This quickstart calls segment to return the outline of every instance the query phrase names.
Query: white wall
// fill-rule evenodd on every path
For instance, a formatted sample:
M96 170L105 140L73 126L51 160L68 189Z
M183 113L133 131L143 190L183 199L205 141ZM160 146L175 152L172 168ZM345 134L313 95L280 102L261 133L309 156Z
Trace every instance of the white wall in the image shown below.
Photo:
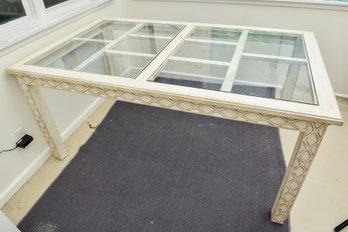
M73 32L89 23L102 17L121 17L121 8L119 0L118 0L96 11L90 12L81 17L72 19L69 23L63 26L58 26L45 35L31 42L23 41L27 44L1 57L0 58L0 150L9 148L15 145L17 140L14 131L20 127L24 127L27 133L33 136L34 140L25 150L17 149L11 152L0 154L0 207L4 204L27 179L49 156L49 149L26 101L14 78L6 74L4 70L7 67L26 57L32 53ZM59 130L64 138L68 137L70 132L76 127L79 121L85 114L92 110L97 101L95 97L86 96L70 93L58 93L53 90L45 90L43 92L53 117L56 121Z
M326 67L328 71L335 93L348 96L348 63L347 59L348 51L348 11L329 10L287 7L265 6L215 3L184 2L162 1L132 0L122 0L123 10L123 17L132 18L157 19L183 21L215 23L238 25L256 26L314 31L318 41Z

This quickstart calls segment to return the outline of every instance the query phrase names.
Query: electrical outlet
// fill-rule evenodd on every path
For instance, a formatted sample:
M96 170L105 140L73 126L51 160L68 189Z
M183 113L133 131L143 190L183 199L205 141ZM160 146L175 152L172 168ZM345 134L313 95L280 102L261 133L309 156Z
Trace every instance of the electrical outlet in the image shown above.
M17 139L18 140L22 138L26 133L25 129L22 127L18 128L17 131L16 129L14 133Z

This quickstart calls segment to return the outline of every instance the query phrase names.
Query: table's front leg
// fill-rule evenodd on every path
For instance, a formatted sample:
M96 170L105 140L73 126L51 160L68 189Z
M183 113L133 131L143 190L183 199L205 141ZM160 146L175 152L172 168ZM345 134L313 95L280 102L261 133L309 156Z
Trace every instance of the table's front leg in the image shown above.
M272 221L278 223L283 224L287 219L290 213L291 209L298 194L300 190L321 142L327 128L327 124L308 122L306 130L300 133L298 138L291 158L287 169L280 188L275 202L272 209Z
M48 109L45 101L40 91L40 87L35 85L29 85L25 83L21 77L17 77L20 86L23 91L36 120L44 136L54 155L57 159L62 160L68 155L61 137L56 127L52 117Z

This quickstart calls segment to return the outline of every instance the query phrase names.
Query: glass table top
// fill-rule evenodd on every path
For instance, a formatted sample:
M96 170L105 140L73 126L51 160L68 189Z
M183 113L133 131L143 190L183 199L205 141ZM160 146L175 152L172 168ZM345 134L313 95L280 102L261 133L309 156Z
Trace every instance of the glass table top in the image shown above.
M175 85L268 98L311 104L317 104L317 100L311 74L304 41L302 34L275 32L207 26L195 26L184 39L175 45L169 56L158 65L159 69L146 81ZM157 23L114 21L104 21L73 37L42 55L26 63L36 66L108 75L114 78L120 77L136 79L139 74L160 54L185 27L185 25Z

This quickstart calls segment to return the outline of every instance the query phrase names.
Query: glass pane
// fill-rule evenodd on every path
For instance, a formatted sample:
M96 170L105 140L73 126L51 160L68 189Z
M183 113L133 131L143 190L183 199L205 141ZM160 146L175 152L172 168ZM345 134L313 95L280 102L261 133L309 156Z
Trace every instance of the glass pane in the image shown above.
M85 60L100 50L105 46L105 43L84 41L76 41L72 40L71 42L67 43L63 46L58 48L51 53L41 58L37 61L34 60L28 63L30 64L34 64L37 66L57 68L71 70L75 68Z
M105 21L101 23L77 35L77 36L47 52L41 56L26 63L28 64L45 67L94 73L114 76L131 78L135 78L152 60L174 37L185 26L179 25L155 24L146 23L115 21ZM155 33L165 35L165 37L156 35ZM152 35L149 31L152 30ZM149 34L144 33L149 32Z
M152 57L147 57L127 55L115 54L103 54L103 55L90 64L85 68L81 71L87 72L107 75L111 75L130 78L134 78L140 73L144 66L145 66L151 61Z
M306 63L298 63L286 61L261 59L259 58L242 58L233 84L232 92L247 95L295 101L300 102L314 104L315 100L312 91L312 87L310 81L310 75Z
M241 33L240 30L220 28L216 27L196 27L174 52L158 75L153 80L154 82L158 82L177 85L214 90L219 90L223 82L227 72L229 64L234 54L236 45L236 41L238 41Z
M122 40L115 45L112 49L115 50L121 51L134 52L152 54L156 54L160 52L170 41L170 39L169 39L147 38L135 36L128 36Z
M187 57L192 58L221 61L230 62L232 58L234 53L235 47L234 45L222 44L214 43L210 43L191 41L184 41L184 43L178 48L174 54L174 56Z
M206 40L223 41L234 42L238 42L241 32L240 30L226 28L216 27L196 27L190 36L190 39L201 39Z
M137 25L137 23L127 22L113 22L109 21L111 22L105 22L98 25L84 32L77 36L77 37L98 40L102 40L106 41L118 39L121 35L123 35Z
M171 38L180 32L183 27L184 26L178 25L163 24L153 23L145 23L141 28L133 33L134 35L151 36L160 36L164 37Z
M0 0L0 25L19 18L24 16L26 15L25 10L23 6L22 1L19 0L15 1L6 0L2 0L1 2Z
M43 0L44 2L45 8L48 8L61 3L69 0Z
M306 58L302 37L301 35L291 35L279 33L254 32L250 32L248 35L244 50L245 53L254 53L268 55L280 56L302 58Z
M153 81L158 82L171 84L199 88L214 90L219 90L221 86L227 71L228 67L219 65L208 64L204 64L195 62L179 61L175 60L168 60L165 66Z

